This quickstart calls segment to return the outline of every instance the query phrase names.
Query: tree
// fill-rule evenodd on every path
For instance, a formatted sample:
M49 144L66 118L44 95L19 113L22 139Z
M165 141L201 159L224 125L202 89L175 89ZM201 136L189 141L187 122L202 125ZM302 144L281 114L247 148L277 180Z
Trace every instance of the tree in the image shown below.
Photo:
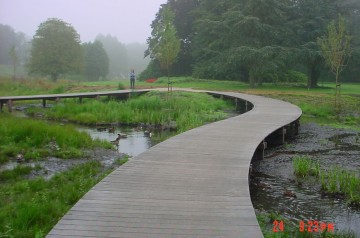
M27 48L26 37L24 33L16 32L9 26L0 24L0 64L9 65L10 65L14 66L14 62L13 53L17 52L16 53L17 57L17 64L19 65L25 61L27 57Z
M107 54L101 42L100 41L96 41L93 43L87 43L83 44L84 54L84 67L85 75L87 76L88 80L95 81L93 80L97 80L101 77L104 78L108 75L109 71L109 59Z
M174 17L174 13L171 11L170 7L163 4L158 14L159 21L153 22L152 27L152 36L147 39L149 47L148 49L148 53L152 59L158 60L162 68L166 70L168 78L168 84L169 82L169 71L170 67L175 61L180 50L180 41L177 37L177 33L176 29L173 24Z
M38 73L46 75L50 75L53 80L56 81L60 74L78 72L81 70L82 54L79 35L71 25L59 19L53 18L40 24L40 25L34 37L33 37L30 61L28 66L31 73Z
M11 48L9 53L12 60L13 70L13 78L16 79L16 72L19 61L19 59L18 55L16 51L15 45L14 44Z
M119 41L116 37L109 35L109 34L105 36L100 34L96 38L96 40L101 42L109 58L109 72L111 76L120 77L124 77L128 72L130 67L129 64L129 59L127 51L126 46L120 42Z
M335 100L335 106L337 106L337 100L340 95L340 85L339 78L340 74L344 69L346 65L349 58L351 49L350 44L350 37L347 33L345 19L339 14L338 20L331 21L328 27L327 35L321 38L318 38L318 43L320 47L326 63L332 72L335 76L336 87Z
M194 75L198 77L209 78L234 79L243 79L250 82L253 87L259 84L267 77L279 78L277 74L283 73L281 69L285 64L285 49L282 37L288 33L283 23L288 21L285 13L286 7L283 1L273 0L264 1L260 0L243 0L239 1L231 0L212 1L208 0L203 0L197 13L199 17L195 24L196 34L193 44L193 53L196 60L194 71Z

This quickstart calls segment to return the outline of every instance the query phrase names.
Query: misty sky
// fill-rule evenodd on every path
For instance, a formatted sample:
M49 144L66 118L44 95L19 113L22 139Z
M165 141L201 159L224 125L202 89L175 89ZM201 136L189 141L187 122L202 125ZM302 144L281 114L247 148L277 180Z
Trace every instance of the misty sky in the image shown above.
M161 4L166 3L166 0L0 0L0 24L9 25L17 32L23 32L30 37L33 37L40 23L45 21L49 18L59 18L73 26L80 35L82 42L93 41L98 34L110 34L117 37L120 42L127 43L137 42L144 43L151 33L151 29L150 25Z

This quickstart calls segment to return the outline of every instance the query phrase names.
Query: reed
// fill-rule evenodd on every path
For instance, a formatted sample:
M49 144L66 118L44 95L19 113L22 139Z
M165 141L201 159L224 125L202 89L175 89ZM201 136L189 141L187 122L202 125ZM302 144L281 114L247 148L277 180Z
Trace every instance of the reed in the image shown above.
M63 104L59 104L48 110L45 110L46 117L50 119L57 120L66 119L70 121L85 124L108 123L118 123L133 124L146 123L154 125L165 125L172 122L176 122L178 132L182 132L213 121L223 119L227 116L222 110L233 108L233 105L229 102L213 98L212 96L206 94L182 92L173 92L172 96L168 97L167 93L157 92L150 92L146 94L126 101L118 101L112 100L108 101L84 100L84 103L80 104L73 100L66 100ZM30 109L29 111L31 116L43 109Z
M347 171L338 167L334 167L327 172L321 174L321 181L322 189L326 192L330 194L341 194L345 195L349 203L355 206L360 206L360 178L355 171Z
M318 162L316 162L307 156L296 156L295 158L294 156L292 163L293 163L293 167L294 173L296 176L297 177L303 178L309 175L313 176L318 177L320 172L320 167Z

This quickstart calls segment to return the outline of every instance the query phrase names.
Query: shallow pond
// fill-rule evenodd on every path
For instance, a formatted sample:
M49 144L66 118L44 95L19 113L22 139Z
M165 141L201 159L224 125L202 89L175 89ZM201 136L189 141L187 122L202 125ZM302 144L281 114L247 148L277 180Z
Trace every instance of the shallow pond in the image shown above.
M114 132L110 133L106 130L100 131L93 127L86 127L77 125L76 127L81 131L85 131L94 139L99 139L108 141L112 141L116 139L117 134L126 135L126 138L121 138L119 144L118 148L118 152L127 154L132 157L136 156L140 154L161 141L163 138L167 138L171 136L175 135L175 132L163 131L158 131L152 132L152 137L145 136L145 130L138 130L137 128L127 127L116 127Z
M253 172L250 188L252 201L257 213L264 212L271 213L277 213L291 221L298 228L301 220L306 223L311 220L327 223L334 223L336 230L346 231L351 230L360 238L360 209L347 206L346 200L339 198L339 199L322 196L320 190L320 182L315 178L310 179L300 185L296 182L292 167L292 158L296 155L307 155L316 160L319 161L321 170L327 170L332 167L339 166L348 170L360 171L360 142L358 138L358 132L319 126L315 124L308 124L300 126L300 135L290 144L267 150L264 160L253 162L254 174ZM288 196L287 191L291 191L292 196Z

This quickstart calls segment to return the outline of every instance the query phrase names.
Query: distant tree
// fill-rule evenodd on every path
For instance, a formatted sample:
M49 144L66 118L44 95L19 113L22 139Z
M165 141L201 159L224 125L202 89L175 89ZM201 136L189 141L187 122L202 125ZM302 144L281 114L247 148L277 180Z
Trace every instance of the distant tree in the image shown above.
M130 69L136 69L136 70L138 74L137 79L139 79L139 73L146 69L149 63L150 59L149 57L144 57L144 52L147 48L147 44L133 43L129 44L126 44L126 48L128 57L128 64Z
M109 71L109 59L107 54L101 42L100 41L96 41L93 43L87 43L83 44L84 54L84 71L87 78L87 79L92 81L97 80L101 77L104 78L108 75Z
M53 80L56 81L60 74L78 72L81 70L82 57L82 53L79 34L76 31L71 25L59 19L53 18L40 24L40 25L34 37L32 42L31 57L28 65L30 73L38 73L46 75L50 75Z
M346 27L345 19L339 14L338 20L331 21L328 27L327 35L321 38L318 38L318 43L321 49L323 55L327 64L332 72L335 76L336 87L335 102L336 107L337 105L337 100L340 95L340 85L339 78L340 74L344 69L350 56L351 47L350 44L350 35L347 34Z
M109 34L105 36L100 34L96 38L96 40L101 42L108 56L109 60L109 72L111 76L119 77L127 74L131 66L129 66L129 59L127 51L125 44L121 43L117 38Z
M18 58L18 64L26 58L25 53L26 44L25 35L24 33L17 33L9 26L0 24L0 64L7 65L13 65L13 60L12 55L8 52L12 52L12 47L15 47Z
M158 14L159 21L153 22L152 27L152 31L151 35L147 40L149 46L148 53L152 59L156 59L160 64L162 68L166 70L169 82L169 71L170 67L175 61L177 57L180 50L180 41L177 36L177 31L173 24L174 18L174 14L171 10L169 6L163 4Z

